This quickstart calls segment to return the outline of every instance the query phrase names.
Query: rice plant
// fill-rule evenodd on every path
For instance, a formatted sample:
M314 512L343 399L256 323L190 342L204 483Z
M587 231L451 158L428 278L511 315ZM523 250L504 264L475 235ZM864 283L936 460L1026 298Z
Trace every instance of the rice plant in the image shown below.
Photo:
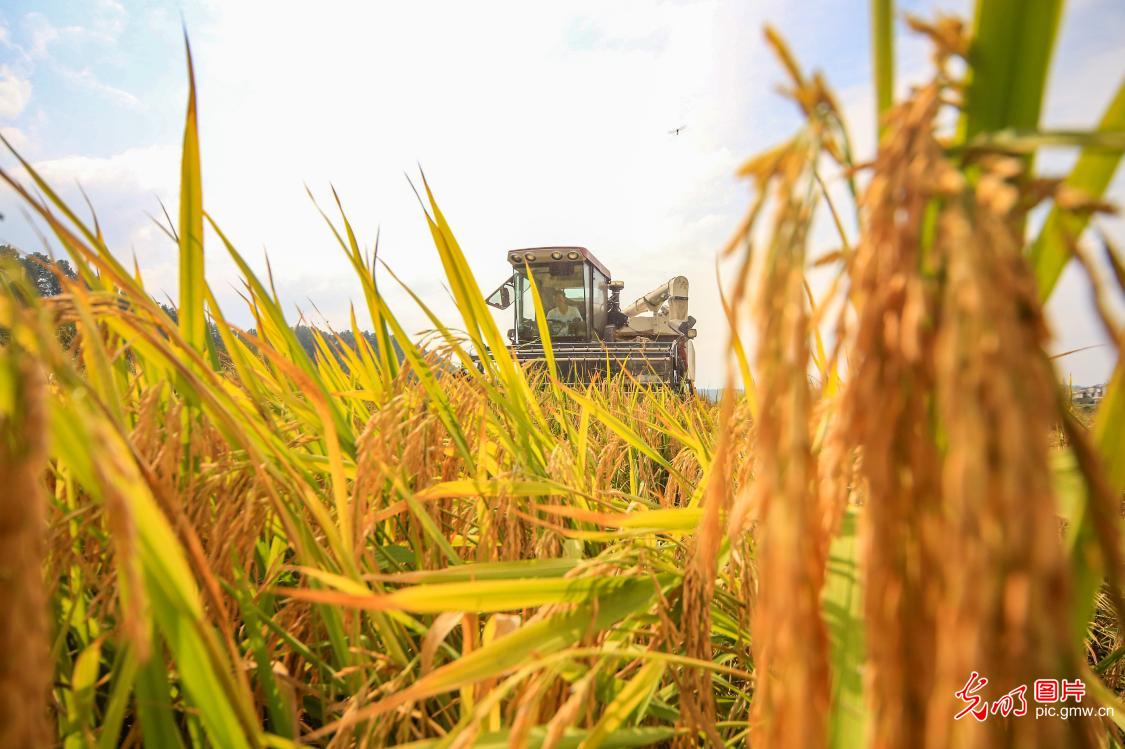
M1038 116L1062 3L980 2L970 28L954 17L908 21L935 49L930 79L895 102L891 3L873 0L880 147L872 164L854 163L847 124L825 78L805 71L775 31L765 33L805 125L788 140L740 166L755 197L724 253L736 267L722 299L730 324L728 385L719 403L637 383L626 373L584 386L561 380L550 365L528 370L512 356L430 186L422 179L423 210L461 320L441 320L412 292L435 332L422 343L410 335L380 290L398 279L365 249L334 194L324 231L349 261L364 293L345 333L313 331L314 353L301 344L268 277L259 278L205 207L193 82L184 129L179 223L167 231L180 250L180 290L173 316L152 298L143 281L26 161L3 175L77 270L42 300L13 260L0 264L0 543L7 604L0 628L0 746L292 746L531 747L726 746L1098 746L1123 743L1125 707L1119 703L1122 600L1121 493L1125 486L1125 395L1120 364L1091 425L1074 415L1050 360L1043 306L1068 259L1093 267L1083 230L1099 213L1124 143L1125 85L1090 133L1044 133ZM240 267L252 329L231 325L205 278L207 257L225 252ZM809 228L826 211L841 228L830 293L816 300L804 279L814 256ZM1095 710L1066 719L1019 714L1036 680L1084 684L1079 704ZM1097 305L1120 348L1124 334L1104 301L1125 288L1122 256L1106 242L1109 282L1094 273ZM1060 180L1036 173L1034 153L1048 144L1081 149L1076 167ZM964 714L973 674L986 675L984 716ZM827 201L829 180L848 183L853 206ZM859 231L849 236L838 218L853 209ZM755 351L742 345L747 326L757 331ZM1027 214L1048 203L1041 228Z

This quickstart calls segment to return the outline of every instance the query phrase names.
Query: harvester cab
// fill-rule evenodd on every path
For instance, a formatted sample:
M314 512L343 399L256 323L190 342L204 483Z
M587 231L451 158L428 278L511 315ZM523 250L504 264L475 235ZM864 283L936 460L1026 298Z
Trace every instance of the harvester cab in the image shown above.
M665 385L691 391L695 377L694 355L695 319L688 315L688 280L678 275L623 308L619 299L623 286L589 250L581 247L538 247L511 251L506 256L513 269L512 275L485 300L494 308L513 311L513 326L507 333L518 361L541 365L546 359L531 286L532 277L539 291L557 368L561 378L575 382L588 382L627 370L638 382Z

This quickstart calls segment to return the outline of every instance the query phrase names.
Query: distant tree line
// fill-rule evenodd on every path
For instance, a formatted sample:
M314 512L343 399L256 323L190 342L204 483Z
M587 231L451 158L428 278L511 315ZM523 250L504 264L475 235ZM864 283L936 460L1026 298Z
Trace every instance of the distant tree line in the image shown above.
M357 351L356 337L351 329L340 332L334 332L303 324L291 327L300 345L309 357L315 360L320 354L316 346L315 332L319 332L325 340L330 350L339 358L339 353L344 346ZM208 319L206 323L208 334L221 360L227 360L227 351L216 324ZM370 331L362 331L361 335L376 353L379 347L377 335ZM175 322L179 322L176 309L166 304L159 303L160 308ZM402 359L402 353L397 342L392 336L391 343L397 358ZM253 335L258 331L251 327L247 332Z
M24 253L10 244L0 244L0 262L5 258L12 258L22 266L28 282L42 298L62 294L62 282L59 278L77 279L77 273L66 259L54 260L43 253ZM313 331L319 331L328 343L329 347L338 355L343 345L356 351L356 339L352 330L346 330L337 334L307 325L299 324L292 328L298 341L309 357L314 359L319 356ZM215 323L208 319L207 332L221 361L228 361L226 348ZM69 324L60 329L60 339L67 346L74 335L74 324ZM158 302L159 306L172 321L179 321L175 307ZM374 333L364 330L361 334L374 350L378 352L378 340ZM402 352L397 342L392 337L391 344L397 358L402 359ZM255 329L249 329L251 334L255 333Z
M77 275L74 269L66 259L54 260L44 253L23 253L10 244L0 244L0 264L15 263L22 267L27 282L41 298L62 294L62 283L60 278L76 279ZM69 348L76 333L76 326L72 323L66 323L59 326L57 333L58 340L65 348ZM9 336L8 329L0 329L0 344L6 344ZM13 293L20 294L18 290L13 289Z
M76 279L77 275L73 268L66 259L54 260L45 254L37 252L28 254L22 253L12 245L6 244L0 244L0 259L7 258L12 258L22 265L28 281L38 292L41 297L53 296L62 293L62 284L59 277L63 276L70 279Z

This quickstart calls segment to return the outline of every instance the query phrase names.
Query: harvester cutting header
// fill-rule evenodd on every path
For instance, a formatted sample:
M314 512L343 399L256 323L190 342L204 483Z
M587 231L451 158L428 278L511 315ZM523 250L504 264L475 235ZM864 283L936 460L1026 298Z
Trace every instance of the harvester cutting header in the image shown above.
M695 378L694 353L695 319L688 314L688 280L678 275L622 309L620 298L623 282L613 279L608 269L587 249L580 247L538 247L510 251L506 257L513 268L512 276L486 299L489 305L502 310L514 308L514 325L507 333L518 361L535 363L545 361L529 276L533 276L540 292L559 376L571 381L586 382L626 370L641 383L660 383L689 391Z

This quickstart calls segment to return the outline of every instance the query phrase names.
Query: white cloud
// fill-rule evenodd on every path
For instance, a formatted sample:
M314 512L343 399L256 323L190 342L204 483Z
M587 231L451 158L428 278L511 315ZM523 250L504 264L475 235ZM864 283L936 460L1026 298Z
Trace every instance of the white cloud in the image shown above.
M0 119L13 120L21 114L26 106L31 96L32 88L31 82L26 78L19 75L13 69L6 65L0 65Z
M90 189L102 189L124 187L157 190L175 185L175 176L178 171L178 153L172 148L164 145L131 149L108 157L71 156L40 161L33 165L44 176L58 183L79 183Z
M36 161L33 166L71 206L89 219L80 189L88 195L95 208L100 225L108 243L123 260L135 253L140 261L145 278L154 294L176 289L176 268L175 249L145 213L160 216L159 200L163 200L172 215L176 215L178 167L178 151L169 145L130 149L107 157L74 156ZM16 169L16 177L27 183L26 174Z
M24 18L25 35L26 41L21 47L30 59L42 59L48 57L51 45L57 41L64 31L71 34L81 32L75 27L70 27L61 31L41 13L33 12L27 14Z
M128 13L122 3L118 0L98 0L95 4L95 12L93 25L97 32L109 41L115 41L123 31L128 21Z
M72 83L78 86L110 100L120 105L136 109L143 109L143 104L137 97L127 91L108 84L102 81L87 67L80 70L72 70L60 65L58 69L62 76Z
M34 60L46 59L52 57L52 48L59 44L79 44L92 42L103 47L110 46L117 42L125 28L128 20L128 15L123 5L115 0L99 0L91 6L92 12L85 24L56 25L44 13L35 11L25 14L22 20L25 41L21 48L28 57Z
M56 26L45 14L38 12L27 13L23 18L22 45L10 44L11 48L22 56L25 69L33 70L43 63L72 84L128 108L141 109L143 104L134 94L105 82L86 64L72 65L67 59L93 60L95 55L89 49L97 49L99 57L113 51L127 23L128 13L118 0L99 0L94 5L87 25Z

